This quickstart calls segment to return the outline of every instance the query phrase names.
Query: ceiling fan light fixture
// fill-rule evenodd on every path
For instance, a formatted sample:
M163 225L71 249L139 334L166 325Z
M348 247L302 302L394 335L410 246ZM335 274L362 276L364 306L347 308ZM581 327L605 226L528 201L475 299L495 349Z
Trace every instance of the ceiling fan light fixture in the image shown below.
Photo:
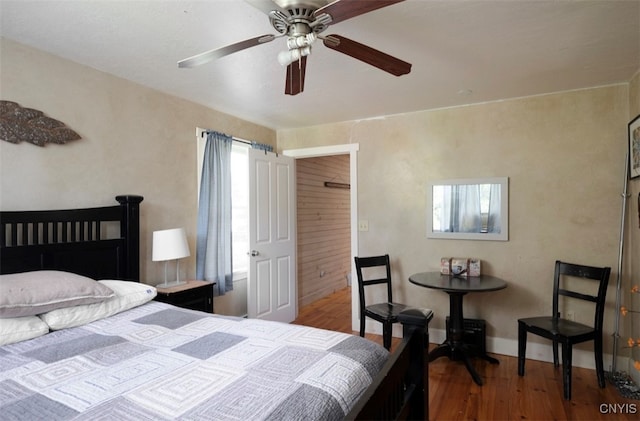
M312 32L305 35L289 37L287 41L287 45L289 49L294 49L309 46L314 43L317 38L316 34Z
M280 52L277 57L279 64L283 66L287 66L292 63L298 60L302 57L307 56L311 53L311 46L305 46L307 47L296 48L286 51Z

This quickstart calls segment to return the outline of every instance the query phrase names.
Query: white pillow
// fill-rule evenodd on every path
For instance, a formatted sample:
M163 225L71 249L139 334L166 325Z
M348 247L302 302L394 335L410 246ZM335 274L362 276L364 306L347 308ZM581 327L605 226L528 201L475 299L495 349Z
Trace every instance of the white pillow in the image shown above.
M92 322L118 313L143 304L151 300L156 296L157 292L155 287L137 282L112 280L97 281L115 292L115 297L99 303L82 305L58 309L39 315L39 316L48 326L52 330L56 330L78 326Z
M44 270L0 275L0 318L11 318L41 314L59 308L103 301L114 296L113 291L90 278L69 272L59 271Z
M0 346L9 344L41 336L49 332L49 328L41 319L36 316L25 316L27 317L9 318L4 318L0 319Z

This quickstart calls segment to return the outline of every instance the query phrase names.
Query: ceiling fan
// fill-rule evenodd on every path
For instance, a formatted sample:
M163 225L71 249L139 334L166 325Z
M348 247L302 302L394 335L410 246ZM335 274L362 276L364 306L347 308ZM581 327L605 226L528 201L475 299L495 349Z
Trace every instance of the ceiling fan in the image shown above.
M279 34L267 34L199 54L182 60L178 62L178 68L191 68L239 51L272 41L277 38L287 36L287 50L278 54L278 61L287 67L285 89L285 94L294 95L303 92L307 58L316 39L321 39L326 47L355 58L396 76L407 74L411 71L411 64L340 35L320 35L331 25L405 0L337 0L327 4L328 0L244 0L268 15L271 25Z

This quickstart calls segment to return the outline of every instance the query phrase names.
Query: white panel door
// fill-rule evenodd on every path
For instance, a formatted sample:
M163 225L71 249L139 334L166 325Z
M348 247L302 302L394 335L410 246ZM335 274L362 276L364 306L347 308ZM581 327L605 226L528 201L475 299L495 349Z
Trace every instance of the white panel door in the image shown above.
M279 321L289 323L295 319L297 311L296 268L295 253L296 249L295 220L295 159L258 150L250 149L249 154L249 206L250 216L249 243L251 247L248 277L248 317Z

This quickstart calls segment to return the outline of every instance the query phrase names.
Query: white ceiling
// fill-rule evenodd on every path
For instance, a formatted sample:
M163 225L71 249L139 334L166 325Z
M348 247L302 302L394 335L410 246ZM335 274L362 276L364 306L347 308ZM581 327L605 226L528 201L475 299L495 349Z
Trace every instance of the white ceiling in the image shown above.
M409 0L332 25L324 34L340 34L412 63L411 74L396 77L316 43L308 60L304 92L296 96L284 95L285 68L276 61L277 53L286 49L285 37L239 52L193 69L178 69L177 61L199 53L261 35L274 33L265 14L241 0L145 0L141 1L99 0L0 0L0 35L91 67L274 129L301 127L340 121L363 119L408 112L628 82L640 66L640 0L615 1L467 0Z

